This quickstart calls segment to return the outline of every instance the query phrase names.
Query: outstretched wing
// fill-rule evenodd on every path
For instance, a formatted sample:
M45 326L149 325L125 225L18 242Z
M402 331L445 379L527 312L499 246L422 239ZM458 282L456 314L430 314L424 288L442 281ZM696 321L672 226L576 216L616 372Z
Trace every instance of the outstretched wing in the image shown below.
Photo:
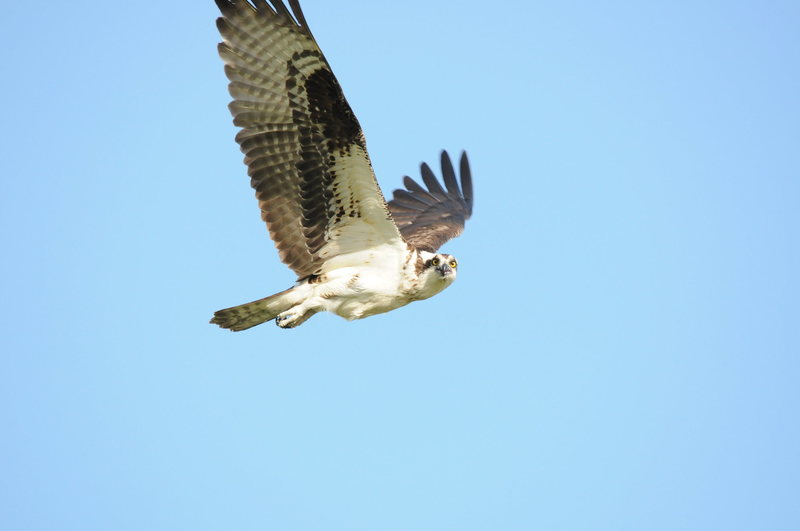
M398 189L393 192L393 198L389 203L390 211L404 239L410 244L420 249L434 252L447 241L460 235L463 231L466 220L472 216L473 194L471 174L466 152L462 152L460 163L460 188L450 157L446 151L441 152L441 168L446 189L442 187L427 163L421 163L421 175L427 190L408 176L404 177L403 183L406 189Z
M229 107L236 125L243 129L235 137L245 155L245 160L262 214L282 260L301 277L320 272L327 259L388 243L405 245L392 219L374 175L361 128L328 64L309 29L297 0L289 0L290 11L281 0L215 0L222 14L216 23L224 41L219 46L233 99Z

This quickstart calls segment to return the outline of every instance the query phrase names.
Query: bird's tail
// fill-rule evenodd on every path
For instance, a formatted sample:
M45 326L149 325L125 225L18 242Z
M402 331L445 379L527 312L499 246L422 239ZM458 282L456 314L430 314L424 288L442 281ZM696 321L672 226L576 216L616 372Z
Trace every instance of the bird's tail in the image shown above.
M279 314L298 304L301 300L294 288L286 290L258 300L233 307L216 311L210 322L224 328L234 331L239 331L247 329L273 319Z

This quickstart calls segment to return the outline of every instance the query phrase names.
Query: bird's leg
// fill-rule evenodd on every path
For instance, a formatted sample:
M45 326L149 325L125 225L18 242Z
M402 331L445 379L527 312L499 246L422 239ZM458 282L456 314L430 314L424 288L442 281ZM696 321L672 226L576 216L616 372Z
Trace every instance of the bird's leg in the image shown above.
M301 304L277 315L275 321L278 326L282 328L293 328L302 324L315 314L317 310L309 308L302 304Z

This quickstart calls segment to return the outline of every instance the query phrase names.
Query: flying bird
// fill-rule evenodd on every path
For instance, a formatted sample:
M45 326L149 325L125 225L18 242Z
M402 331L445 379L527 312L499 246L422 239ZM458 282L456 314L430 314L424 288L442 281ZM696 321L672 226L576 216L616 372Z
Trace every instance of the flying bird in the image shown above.
M235 138L242 150L258 203L281 260L298 275L294 287L259 300L217 311L210 322L237 332L274 319L280 328L294 328L322 310L353 320L387 312L415 301L429 298L454 283L459 262L452 255L437 251L442 244L461 233L472 212L474 194L467 153L461 152L458 179L449 155L443 150L440 161L444 187L427 164L420 165L423 186L406 175L403 189L393 191L393 199L387 204L376 180L366 146L364 134L329 65L312 34L297 0L288 0L289 8L280 0L215 0L222 15L216 22L223 40L218 46L233 99L229 106L235 125L241 128Z

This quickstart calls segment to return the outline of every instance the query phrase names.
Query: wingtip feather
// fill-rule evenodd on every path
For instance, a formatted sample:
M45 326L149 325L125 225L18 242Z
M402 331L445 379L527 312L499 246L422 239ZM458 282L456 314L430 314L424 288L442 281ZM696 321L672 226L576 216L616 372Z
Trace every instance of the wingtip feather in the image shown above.
M461 187L462 195L466 203L468 209L467 213L467 217L471 217L473 208L473 187L470 164L468 158L467 153L464 149L461 154L460 161L460 167Z

